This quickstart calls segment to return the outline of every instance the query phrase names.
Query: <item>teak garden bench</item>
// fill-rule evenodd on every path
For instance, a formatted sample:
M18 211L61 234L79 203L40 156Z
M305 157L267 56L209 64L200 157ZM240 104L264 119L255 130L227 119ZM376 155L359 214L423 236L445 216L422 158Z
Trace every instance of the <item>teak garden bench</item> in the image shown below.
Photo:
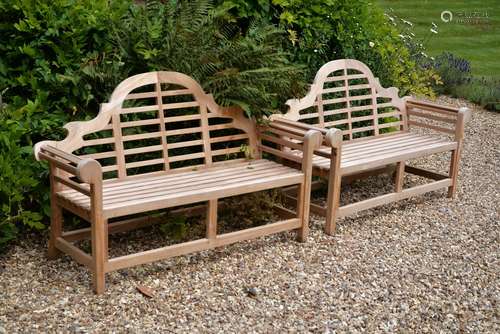
M288 100L289 110L285 115L273 115L272 120L278 125L282 135L289 138L299 138L308 129L319 129L324 135L324 146L316 151L313 160L313 174L328 179L328 191L326 207L311 203L311 212L326 216L325 232L332 235L335 231L335 219L380 205L441 188L448 187L448 197L453 197L456 189L458 169L464 133L464 126L470 117L470 110L463 108L459 109L428 102L418 101L410 97L400 98L396 88L383 88L366 65L356 60L344 59L332 61L322 66L317 73L309 92L304 98ZM350 179L389 169L395 165L394 192L376 197L339 207L342 175ZM451 151L451 162L448 175L406 165L406 161L432 154ZM403 189L403 180L405 172L435 180L430 183ZM303 131L297 131L297 127L302 127ZM409 131L419 127L419 131Z
M61 252L67 253L94 273L93 285L96 292L101 294L105 289L105 274L112 271L171 257L224 245L242 240L289 230L297 230L299 240L304 240L308 233L308 223L313 151L321 145L321 133L311 130L293 142L279 138L279 132L272 123L259 129L236 108L224 108L217 105L211 95L205 94L199 84L187 75L174 72L152 72L133 76L125 80L114 90L109 103L103 103L97 117L89 121L68 123L65 127L68 132L66 139L59 141L43 141L35 145L35 158L49 161L50 168L51 194L51 226L48 257L55 257ZM206 203L206 238L113 258L108 257L108 233L119 232L143 226L150 220L136 216L157 210L201 202ZM277 211L283 219L277 222L240 231L222 234L217 234L217 199L296 184L300 189L296 212L281 208ZM277 153L280 161L288 155L272 147L276 142L302 152L301 168L293 168L274 161L262 158L262 152L267 152L267 157ZM90 228L63 233L63 208L91 223ZM91 238L91 255L74 245L74 241ZM131 215L135 216L112 222L110 220ZM269 144L261 142L263 136Z

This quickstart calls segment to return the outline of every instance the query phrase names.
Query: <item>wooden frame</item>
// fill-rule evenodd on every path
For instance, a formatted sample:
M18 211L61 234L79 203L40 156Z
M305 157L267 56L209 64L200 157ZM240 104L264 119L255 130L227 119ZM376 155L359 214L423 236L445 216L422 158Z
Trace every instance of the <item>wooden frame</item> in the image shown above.
M97 294L105 291L105 274L112 271L224 245L283 231L296 230L300 241L307 239L313 151L321 145L321 132L309 130L291 140L280 138L278 128L271 126L257 130L255 123L245 117L238 108L223 108L217 105L211 95L205 94L199 84L184 74L173 72L151 72L133 76L123 81L114 91L109 102L104 104L96 118L86 122L73 122L66 125L68 136L62 141L45 141L35 144L35 158L48 161L50 166L51 198L51 227L48 256L52 259L64 252L93 271L93 287ZM157 222L159 218L141 217L110 223L110 219L191 204L195 205L186 211L206 210L206 238L109 259L108 235L146 226ZM296 184L299 190L296 212L281 208L276 208L282 220L266 225L226 234L217 234L217 212L220 200L226 197ZM63 209L77 215L91 223L90 228L63 233ZM92 253L88 254L75 246L74 241L91 238ZM297 164L297 169L262 157L262 152L281 161L289 160ZM300 156L272 148L274 142L301 152ZM127 105L131 100L143 100L137 104ZM116 173L109 179L105 179L105 173ZM89 152L78 152L88 147L94 148ZM127 144L132 141L137 142L134 148ZM130 162L130 156L142 158ZM101 136L88 138L93 133Z
M471 115L469 108L456 108L414 99L410 97L399 98L397 88L383 88L366 65L356 60L344 59L330 62L321 67L317 74L308 94L303 99L294 99L287 101L290 110L284 115L273 115L270 121L282 127L281 136L295 138L311 128L323 133L323 147L315 151L313 162L313 174L328 179L328 190L327 205L323 207L311 203L311 211L326 216L325 232L334 235L336 227L336 218L352 214L356 212L442 188L448 188L448 197L454 197L457 185L458 168L464 137L464 127ZM341 185L343 177L355 178L373 171L382 170L389 165L395 166L394 179L394 191L388 194L339 207ZM442 152L451 152L449 175L443 175L407 165L407 160ZM431 179L433 182L408 189L403 189L403 179L406 172ZM410 128L425 128L435 133L432 135L424 135L417 132L410 132ZM347 116L333 121L325 119L330 115L343 115ZM342 96L328 99L324 96L333 92ZM360 87L366 91L361 95L353 95L352 91L360 90ZM367 136L357 138L353 137L360 131ZM329 105L338 105L342 103L339 108L327 109ZM365 110L364 114L356 115L361 110ZM333 88L327 85L336 83ZM441 139L443 135L451 138ZM356 103L361 100L367 103ZM359 85L359 80L365 81ZM393 131L387 132L387 127Z

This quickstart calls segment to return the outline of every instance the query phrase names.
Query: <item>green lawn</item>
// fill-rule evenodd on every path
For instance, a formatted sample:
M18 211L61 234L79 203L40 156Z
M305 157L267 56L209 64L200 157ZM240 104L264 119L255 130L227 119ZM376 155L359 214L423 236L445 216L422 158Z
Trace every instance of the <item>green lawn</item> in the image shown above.
M388 12L391 7L397 16L413 23L415 36L423 38L432 34L427 44L428 53L432 56L448 51L471 61L473 73L478 76L495 77L500 77L500 0L469 0L465 1L441 0L421 0L417 1L399 0L375 0ZM471 17L475 12L483 17L487 14L487 19L479 19L483 24L471 24L458 21L465 19L465 15ZM446 23L441 20L441 11L449 10L453 15L453 21ZM432 22L438 25L438 35L430 33Z

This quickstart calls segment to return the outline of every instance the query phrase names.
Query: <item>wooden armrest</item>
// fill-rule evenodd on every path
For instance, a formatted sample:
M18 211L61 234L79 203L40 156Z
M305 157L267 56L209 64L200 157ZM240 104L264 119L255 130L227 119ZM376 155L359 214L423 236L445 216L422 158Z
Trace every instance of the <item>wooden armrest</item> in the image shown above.
M311 153L320 147L322 142L322 136L321 132L315 129L307 129L295 127L288 124L274 121L267 124L259 126L259 136L262 141L269 142L278 146L278 149L261 142L259 149L270 154L301 164L303 167L312 164L312 156L308 156L310 151ZM298 150L303 152L302 156L293 153L292 150Z
M341 146L342 142L342 131L338 129L334 128L329 129L323 128L308 124L283 118L277 117L272 120L271 124L276 124L274 125L286 132L288 132L293 135L302 135L306 132L310 130L316 131L320 132L323 137L323 144L332 147L336 148Z
M456 108L458 107L441 105L436 103L418 100L409 97L404 99L406 103L407 112L408 116L415 116L439 122L451 124L454 128L452 129L440 126L426 124L421 122L409 120L407 124L428 128L448 134L454 135L456 140L461 140L464 136L464 132L465 124L471 119L471 112L469 108L465 107ZM424 113L427 111L435 114Z
M102 182L102 168L99 162L93 159L87 158L83 159L73 154L61 150L49 145L42 145L38 153L38 157L55 165L55 167L59 168L70 174L75 176L83 182L91 184Z
M462 107L458 108L456 107L439 104L427 101L419 100L412 98L405 99L407 107L414 108L418 108L424 110L439 112L444 112L444 113L457 116L462 115L464 123L466 123L470 120L471 116L471 110L467 107Z

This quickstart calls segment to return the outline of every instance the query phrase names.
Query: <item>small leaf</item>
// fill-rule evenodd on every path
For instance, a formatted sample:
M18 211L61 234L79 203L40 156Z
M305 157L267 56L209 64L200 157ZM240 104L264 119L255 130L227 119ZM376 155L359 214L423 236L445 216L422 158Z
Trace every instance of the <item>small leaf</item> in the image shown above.
M153 298L155 295L155 291L150 288L146 286L142 285L137 285L136 288L140 293L149 298Z

